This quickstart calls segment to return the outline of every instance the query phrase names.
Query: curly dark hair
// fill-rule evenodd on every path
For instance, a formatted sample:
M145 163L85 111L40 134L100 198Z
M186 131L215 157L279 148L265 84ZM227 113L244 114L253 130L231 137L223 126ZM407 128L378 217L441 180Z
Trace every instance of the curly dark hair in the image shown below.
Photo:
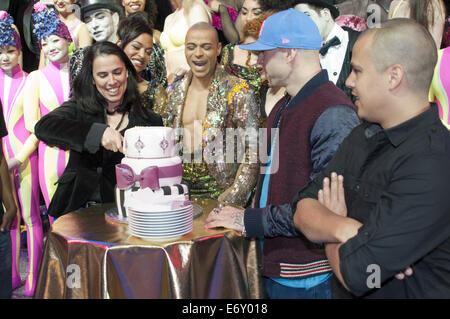
M271 10L270 11L266 11L264 12L258 17L254 19L247 22L243 27L243 31L244 38L251 36L252 37L256 39L258 39L260 32L261 27L264 21L270 16L276 12Z
M149 20L149 24L151 28L154 28L157 20L158 18L158 9L155 0L146 0L146 2L144 10L148 15Z

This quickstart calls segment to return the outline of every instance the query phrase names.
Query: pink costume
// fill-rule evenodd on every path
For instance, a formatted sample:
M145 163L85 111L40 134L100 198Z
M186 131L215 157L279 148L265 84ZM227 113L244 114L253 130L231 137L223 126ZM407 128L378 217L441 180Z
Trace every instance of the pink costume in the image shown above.
M70 91L69 84L69 76L68 63L49 62L51 63L44 68L30 73L26 82L25 89L27 93L25 97L25 125L30 132L34 134L34 127L38 120L62 104L63 102L68 100ZM38 153L39 161L39 181L40 187L47 209L57 187L55 184L64 171L68 161L69 151L47 145L46 143L39 141Z
M7 67L0 69L0 98L3 108L3 112L9 135L2 139L2 146L7 160L16 159L22 164L12 171L12 184L15 196L18 201L20 213L27 229L27 236L29 263L29 270L26 280L25 292L28 296L33 294L41 256L43 243L43 233L39 207L39 195L38 165L36 148L38 142L37 138L26 129L24 122L24 100L25 92L24 87L26 82L27 74L18 64L11 68ZM11 47L21 51L20 37L13 27L13 18L4 11L0 11L0 46L2 50L2 59L8 66L8 59L3 56ZM13 221L11 229L12 249L12 288L14 289L22 283L19 271L20 241L20 216Z
M435 69L435 71L431 86L430 93L430 101L437 103L439 108L439 115L444 125L450 130L450 47L446 47L448 48L443 49L438 52L438 60Z
M29 74L25 86L26 95L24 100L25 122L26 129L34 134L34 127L38 120L59 106L69 98L70 91L69 82L69 71L68 62L63 63L59 62L51 61L47 66L39 70L34 71ZM57 188L56 184L59 178L63 173L68 161L69 151L48 145L40 140L38 148L39 184L47 209ZM72 42L69 30L65 24L60 21L54 9L48 9L44 2L39 1L33 5L34 10L33 19L35 23L33 33L36 35L40 45L42 40L52 35L56 35L67 40L67 46ZM59 57L59 61L67 60L66 57ZM58 51L63 48L57 48Z
M43 238L42 222L40 216L39 203L38 159L36 149L38 139L25 128L24 117L24 90L27 74L18 65L8 72L0 69L0 96L3 107L3 111L9 135L2 140L2 145L7 159L16 158L23 164L14 171L14 185L19 203L21 214L27 229L27 241L29 261L29 271L26 280L26 294L32 294L38 273L38 269L42 252ZM13 255L12 262L13 288L18 287L21 283L19 271L20 239L20 220L16 218L11 228L12 249Z

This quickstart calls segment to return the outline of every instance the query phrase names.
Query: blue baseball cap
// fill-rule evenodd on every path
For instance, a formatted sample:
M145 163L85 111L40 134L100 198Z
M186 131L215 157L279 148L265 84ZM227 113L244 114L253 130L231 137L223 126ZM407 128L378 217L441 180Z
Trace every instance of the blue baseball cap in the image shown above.
M278 48L291 48L296 49L319 50L322 46L322 40L318 28L311 18L302 12L291 8L287 10L276 13L267 18L262 25L260 32L259 39L253 43L245 45L240 45L239 48L252 51L261 51L272 50Z

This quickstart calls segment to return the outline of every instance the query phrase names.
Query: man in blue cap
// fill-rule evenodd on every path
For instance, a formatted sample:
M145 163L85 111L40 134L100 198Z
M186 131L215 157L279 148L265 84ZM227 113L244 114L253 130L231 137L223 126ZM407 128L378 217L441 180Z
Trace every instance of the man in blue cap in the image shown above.
M264 22L257 42L239 47L246 50L259 51L258 63L262 65L270 85L286 87L287 94L273 109L267 118L267 128L271 128L268 148L270 152L270 160L267 167L261 167L253 208L249 208L244 211L229 206L209 214L206 224L208 228L223 226L241 231L248 237L263 237L278 222L276 217L261 221L259 217L263 208L290 203L299 189L301 189L325 167L342 141L360 122L350 99L328 79L327 72L320 68L319 53L322 43L318 28L308 16L294 9L290 9L272 15ZM331 298L330 280L332 270L322 248L310 242L293 227L286 229L285 237L265 237L263 244L262 274L266 279L268 298Z

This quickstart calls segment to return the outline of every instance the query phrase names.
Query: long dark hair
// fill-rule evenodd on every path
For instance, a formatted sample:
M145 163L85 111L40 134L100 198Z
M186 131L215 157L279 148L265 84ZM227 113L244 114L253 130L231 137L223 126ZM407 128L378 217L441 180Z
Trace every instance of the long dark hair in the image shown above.
M128 73L127 86L121 105L117 108L117 112L121 113L133 110L140 112L140 100L137 81L137 75L134 66L124 52L116 44L106 41L94 43L89 49L83 60L83 67L78 75L75 79L73 85L73 97L85 112L92 114L100 114L104 112L107 107L107 101L98 91L94 84L93 71L93 61L99 56L115 55L124 63Z
M154 28L158 17L158 8L156 3L155 0L146 0L146 2L144 10L147 13L149 22L151 28Z
M138 11L130 14L126 17L121 19L119 23L117 34L120 41L120 48L123 50L125 46L139 36L146 33L153 37L153 31L148 22L148 17L146 13L142 11Z

